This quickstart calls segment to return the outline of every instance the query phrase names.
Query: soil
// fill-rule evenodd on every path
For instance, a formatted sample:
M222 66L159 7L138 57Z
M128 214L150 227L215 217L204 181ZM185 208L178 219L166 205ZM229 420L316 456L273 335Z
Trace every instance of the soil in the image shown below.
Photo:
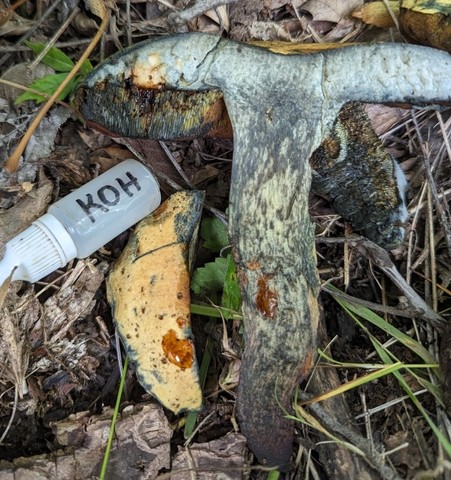
M354 443L341 429L341 422L386 451L376 467L371 459L352 455L355 471L340 464L340 456L322 451L324 440L332 440L306 416L297 424L293 458L295 467L286 478L351 478L349 471L361 472L362 478L390 478L382 465L399 478L447 478L451 477L450 438L451 384L450 328L444 332L413 307L427 306L448 322L451 306L450 289L451 215L449 211L451 154L450 147L451 117L448 109L438 112L377 105L368 110L373 127L406 175L409 214L403 245L388 253L392 265L382 269L356 232L321 197L311 194L311 218L316 223L318 268L323 288L320 298L325 328L319 347L331 358L322 360L319 369L336 371L336 388L363 376L386 363L376 354L375 341L387 346L392 360L419 367L399 370L406 385L417 394L413 402L394 373L385 375L341 394L350 418L332 418L326 424L319 413L304 406L332 436ZM77 260L32 285L18 281L0 289L0 441L0 478L94 478L99 474L110 420L118 392L123 353L115 334L110 305L106 299L105 278L129 239L130 229L84 260ZM192 324L199 363L208 349L211 359L204 389L204 407L197 419L198 428L188 440L183 436L187 414L176 416L163 408L138 384L132 364L127 371L115 441L106 478L254 478L267 476L247 449L235 417L235 400L243 342L241 321L192 316ZM206 217L226 217L232 164L233 140L203 138L165 143L114 138L87 127L67 104L53 106L33 138L16 173L0 172L0 243L5 243L46 211L48 205L126 158L143 158L179 184L161 182L164 197L189 184L206 192ZM213 33L237 40L283 40L298 43L337 42L402 41L397 28L375 28L350 15L363 1L245 1L227 4L188 19L186 2L131 2L129 19L125 1L117 1L105 39L89 58L94 65L128 43L129 33L133 44L154 35L194 31ZM23 85L32 83L29 65L35 58L23 39L47 44L75 7L81 11L59 35L55 45L76 62L99 27L99 19L88 10L87 2L24 1L0 21L0 77ZM33 100L15 106L17 89L0 83L0 164L10 156L39 108ZM425 359L367 320L360 326L331 294L330 284L365 305L375 306L385 322L420 343L434 362L425 369ZM194 268L202 266L215 256L199 242ZM399 270L406 283L393 282L389 269ZM419 304L411 305L408 287L419 296ZM309 379L300 386L300 392L309 391ZM208 303L205 298L192 297L192 303ZM436 425L435 434L428 419Z

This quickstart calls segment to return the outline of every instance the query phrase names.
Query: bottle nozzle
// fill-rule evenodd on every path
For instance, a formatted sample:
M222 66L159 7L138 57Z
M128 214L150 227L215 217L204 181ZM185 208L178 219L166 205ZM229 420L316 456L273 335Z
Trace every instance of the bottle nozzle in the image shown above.
M25 280L31 282L35 282L57 269L64 266L77 255L77 250L70 236L61 223L52 214L46 214L37 220L28 228L7 243L4 257L0 262L0 285L8 278L13 270L12 280Z
M12 273L12 280L26 280L30 282L36 282L53 271L64 266L75 257L85 258L140 220L158 207L161 199L158 183L149 169L136 160L125 160L80 188L72 192L49 207L48 213L38 219L28 228L7 243L4 258L0 260L0 286Z

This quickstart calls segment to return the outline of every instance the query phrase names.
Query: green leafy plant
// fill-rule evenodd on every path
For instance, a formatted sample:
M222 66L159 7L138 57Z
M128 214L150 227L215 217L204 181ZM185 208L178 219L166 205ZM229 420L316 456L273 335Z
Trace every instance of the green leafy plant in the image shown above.
M25 92L16 99L16 104L23 103L24 101L31 100L41 103L46 100L48 96L52 95L66 78L70 71L74 68L75 64L66 54L56 47L51 47L42 59L42 63L52 68L56 73L47 75L37 80L30 85L30 88L43 93L43 96L33 92ZM66 86L58 97L59 101L67 98L73 91L83 76L90 72L93 68L90 60L85 60L82 65L79 74L74 77ZM39 55L47 47L41 43L35 43L26 41L26 45L32 50L35 55Z
M215 218L207 218L202 221L200 232L204 247L214 253L219 254L214 261L206 263L203 267L196 268L191 280L191 288L196 295L208 297L216 303L220 294L220 305L212 306L195 304L191 304L191 312L202 315L211 317L236 318L240 316L236 313L241 309L241 299L234 262L229 247L229 240L226 228L222 222ZM207 341L199 372L200 381L203 390L212 354L213 343L209 337ZM185 438L189 440L193 435L199 412L193 411L187 414L184 432ZM220 255L228 251L225 257Z
M241 298L237 278L236 270L232 255L229 250L230 245L226 228L222 222L215 218L208 218L202 221L200 233L204 243L204 247L215 253L219 254L213 262L208 262L202 267L197 268L193 275L191 282L191 288L196 295L205 296L215 301L220 298L219 304L224 310L223 314L225 318L229 318L229 312L238 312L241 306ZM229 252L223 257L224 252ZM210 312L206 315L215 316L219 315L210 315ZM201 313L198 308L197 313Z

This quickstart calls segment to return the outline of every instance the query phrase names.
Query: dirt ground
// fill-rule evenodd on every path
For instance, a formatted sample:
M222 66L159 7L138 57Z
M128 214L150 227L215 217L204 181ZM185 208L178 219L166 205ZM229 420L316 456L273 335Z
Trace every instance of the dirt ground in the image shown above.
M334 383L320 385L314 375L300 386L300 392L323 393L369 373L386 363L376 354L375 339L389 350L392 362L402 361L401 380L394 374L384 375L341 394L342 408L335 418L307 403L298 413L304 415L297 424L293 457L294 469L285 478L451 478L451 382L450 329L437 328L433 314L439 314L445 326L450 316L451 215L449 208L451 168L451 120L450 111L411 110L402 106L371 105L367 110L374 129L407 177L408 218L404 243L382 259L322 197L311 194L310 213L316 225L318 269L323 287L320 298L325 327L319 346L330 358L321 360L318 369L333 370ZM129 230L86 259L74 261L35 284L16 282L0 291L3 302L0 324L0 479L27 478L98 478L119 383L121 366L110 306L105 293L105 277L127 242ZM197 355L200 361L208 347L212 357L204 389L204 407L197 418L197 428L191 438L184 438L185 415L177 416L162 408L137 382L133 364L129 368L106 478L262 478L268 475L252 458L235 417L235 402L243 340L241 321L192 316ZM210 210L226 217L233 149L233 140L201 138L175 142L142 141L113 138L88 128L67 104L53 106L31 139L17 173L0 172L0 243L4 243L26 227L55 201L126 158L146 159L163 174L178 180L178 187L160 180L164 196L187 185L205 191ZM193 31L217 34L236 40L282 40L294 43L404 41L397 27L378 28L350 15L364 4L361 0L282 1L278 0L228 2L211 10L198 1L199 12L183 1L115 1L111 22L102 41L89 58L94 65L124 46L156 35ZM76 0L25 1L15 10L0 17L0 78L23 85L49 72L48 67L29 64L35 58L23 39L46 44L58 33L54 44L76 62L98 29L100 20L89 11L89 3ZM0 165L10 156L39 108L33 100L15 106L18 89L0 82ZM361 327L336 300L348 300L377 312L390 326L418 342L430 354L431 364L391 333L365 321ZM213 260L213 254L199 244L195 267ZM346 294L334 297L332 286ZM11 5L0 1L0 13ZM403 385L415 392L413 401ZM207 301L193 296L193 304ZM60 28L77 8L68 25Z

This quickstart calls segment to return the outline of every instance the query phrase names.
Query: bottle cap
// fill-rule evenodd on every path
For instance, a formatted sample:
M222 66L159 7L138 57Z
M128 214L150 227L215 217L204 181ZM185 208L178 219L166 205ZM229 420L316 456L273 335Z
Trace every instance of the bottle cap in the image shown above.
M77 255L77 249L69 234L60 222L52 215L47 213L34 222L31 226L8 242L4 256L0 263L0 286L10 275L13 270L12 280L25 280L31 282L35 282L57 269L64 266Z

